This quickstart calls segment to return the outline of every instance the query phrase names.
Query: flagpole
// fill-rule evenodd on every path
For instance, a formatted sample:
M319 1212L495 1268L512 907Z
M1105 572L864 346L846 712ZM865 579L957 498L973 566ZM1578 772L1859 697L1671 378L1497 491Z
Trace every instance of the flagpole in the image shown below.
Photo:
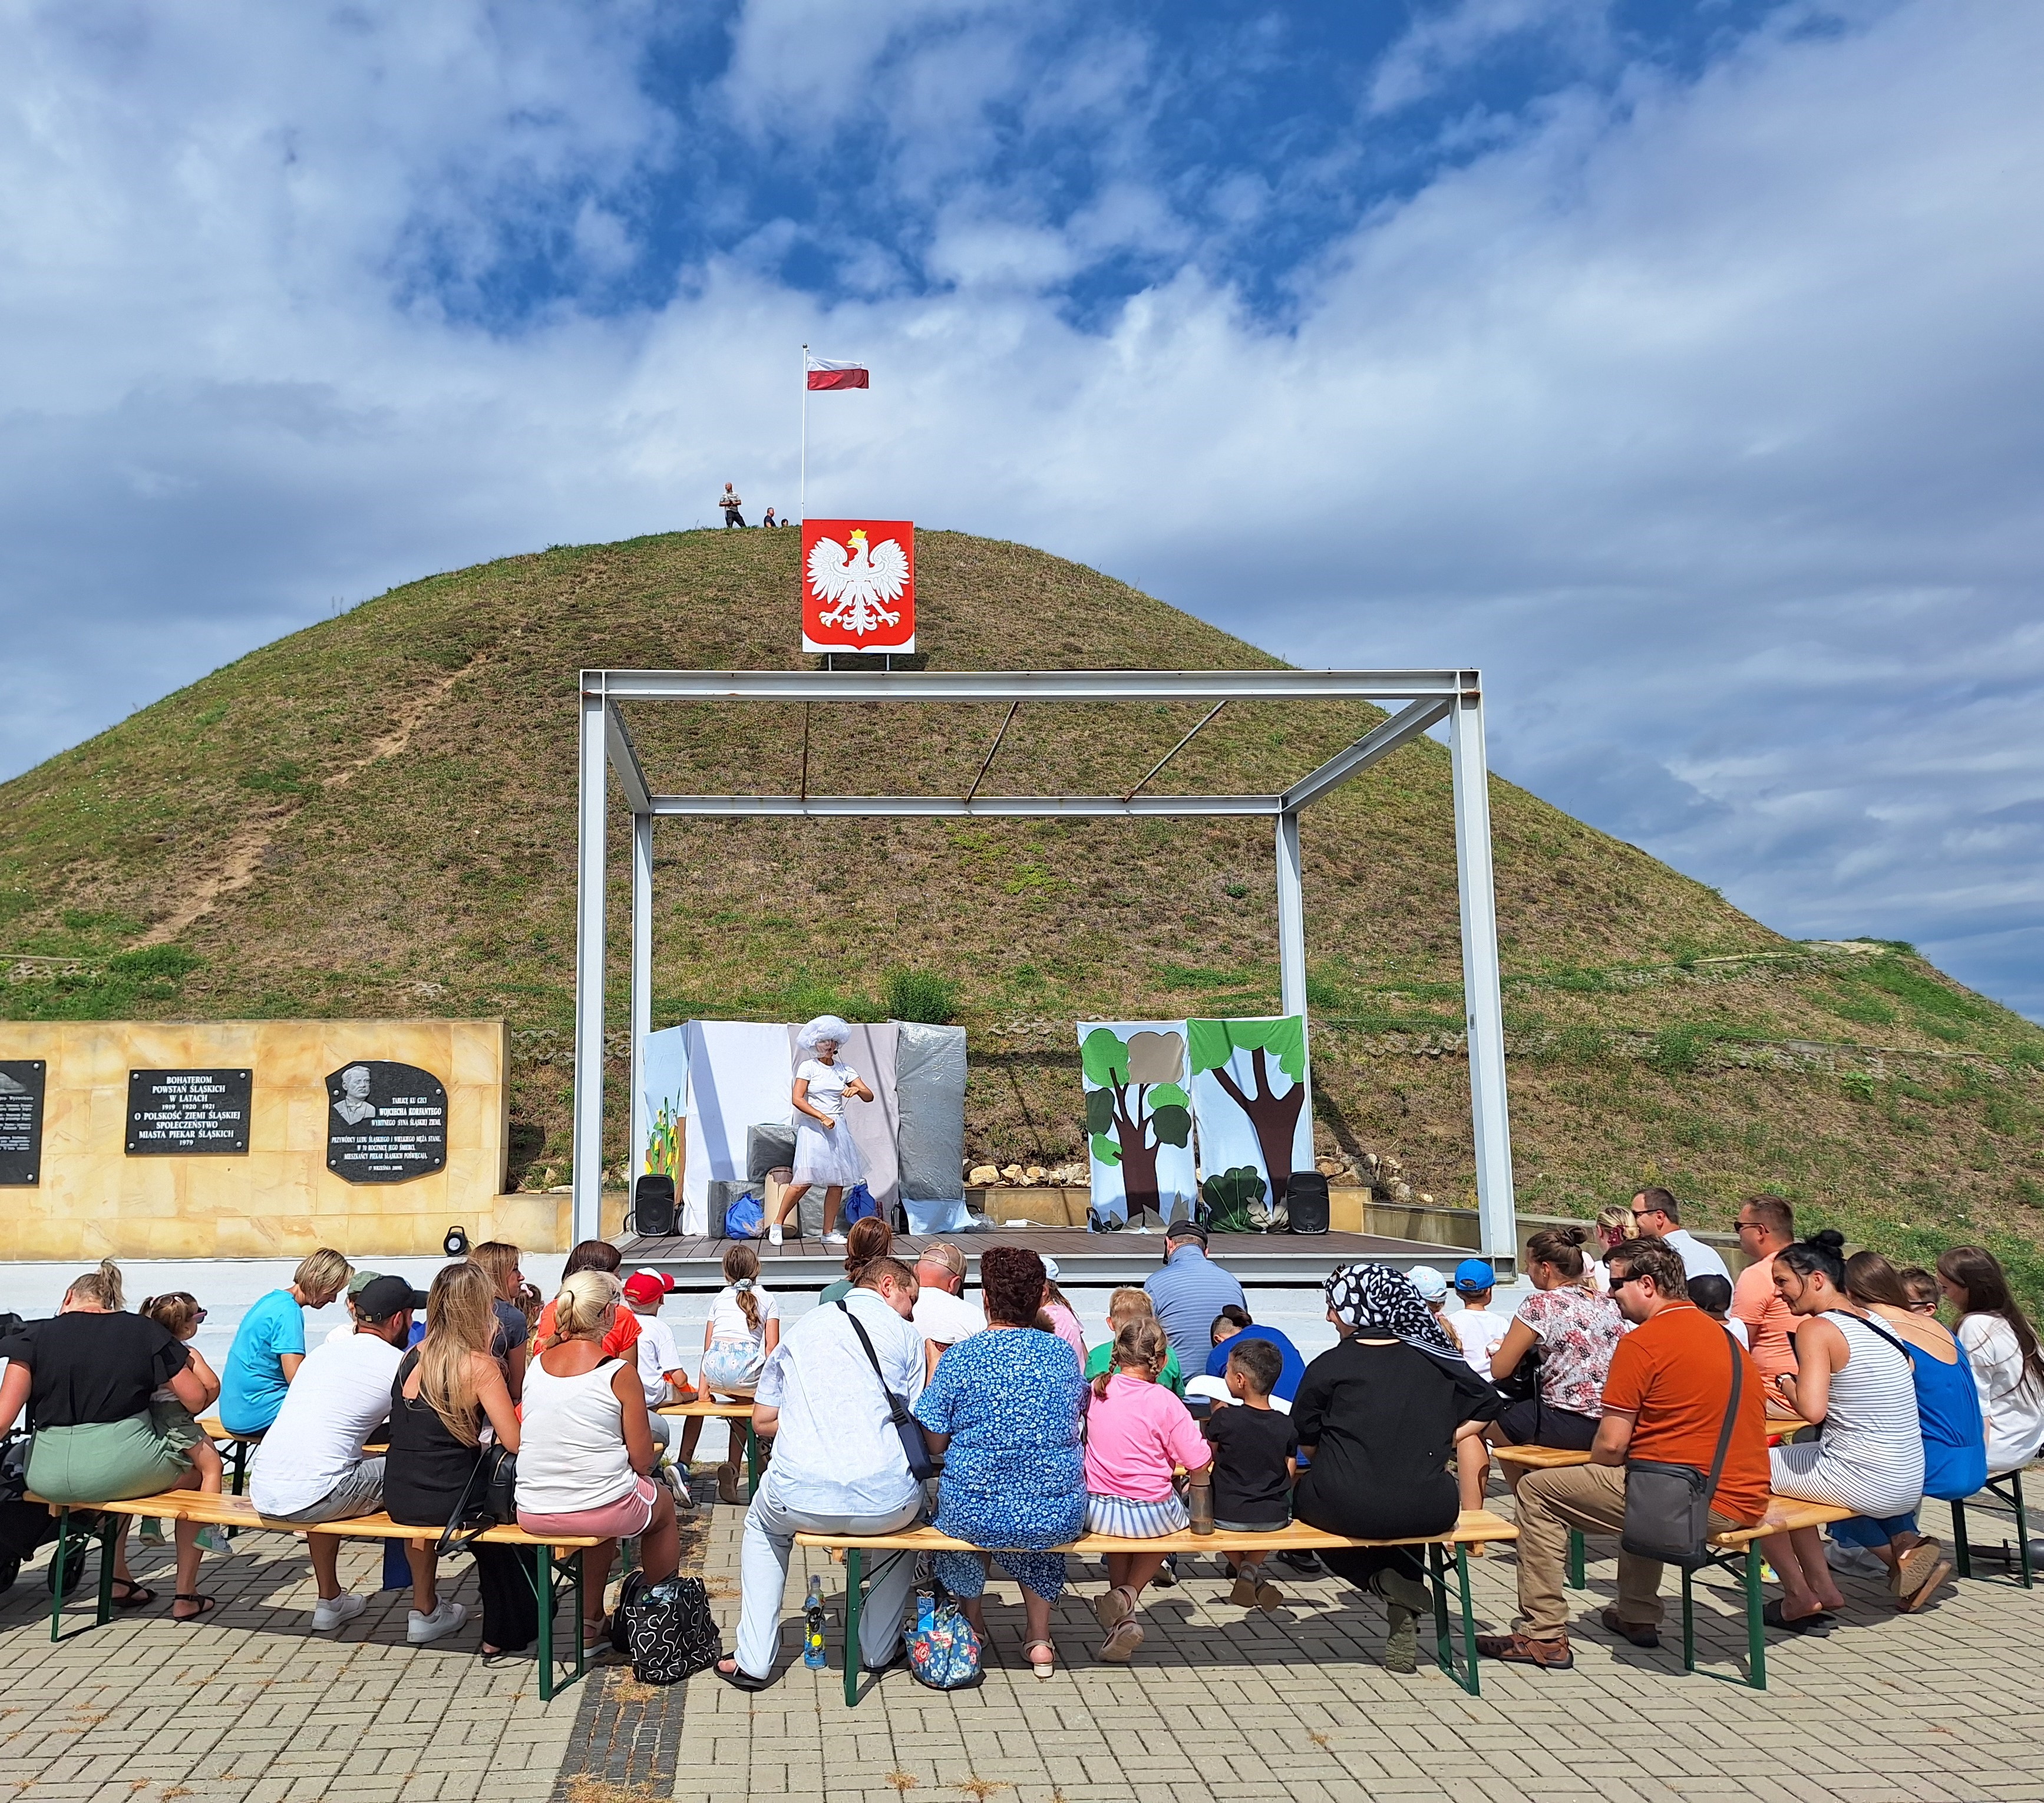
M807 408L809 347L805 342L802 346L803 359L803 371L800 467L799 506L801 521L806 521L806 411Z

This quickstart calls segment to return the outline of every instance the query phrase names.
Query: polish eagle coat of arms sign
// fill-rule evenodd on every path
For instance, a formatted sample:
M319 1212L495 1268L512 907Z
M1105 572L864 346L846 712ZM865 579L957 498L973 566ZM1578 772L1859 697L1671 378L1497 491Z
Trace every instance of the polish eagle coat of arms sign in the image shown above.
M806 652L912 652L915 648L914 538L912 521L808 519L804 521L801 537L802 648Z

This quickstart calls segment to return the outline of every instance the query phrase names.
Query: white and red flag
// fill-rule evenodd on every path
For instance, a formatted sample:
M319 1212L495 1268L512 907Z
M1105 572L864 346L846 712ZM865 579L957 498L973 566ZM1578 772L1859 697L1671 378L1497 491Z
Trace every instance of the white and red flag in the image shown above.
M811 356L805 350L806 388L810 390L830 390L869 388L869 368L862 363L822 359Z

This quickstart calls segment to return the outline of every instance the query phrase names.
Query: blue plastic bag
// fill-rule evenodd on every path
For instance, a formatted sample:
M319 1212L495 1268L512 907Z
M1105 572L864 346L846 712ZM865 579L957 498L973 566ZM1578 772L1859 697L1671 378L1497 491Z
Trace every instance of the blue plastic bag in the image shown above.
M724 1217L724 1236L732 1239L755 1239L761 1236L765 1224L763 1198L747 1192L728 1204Z
M859 1220L878 1216L880 1209L865 1182L862 1181L851 1186L843 1199L842 1219L846 1227Z

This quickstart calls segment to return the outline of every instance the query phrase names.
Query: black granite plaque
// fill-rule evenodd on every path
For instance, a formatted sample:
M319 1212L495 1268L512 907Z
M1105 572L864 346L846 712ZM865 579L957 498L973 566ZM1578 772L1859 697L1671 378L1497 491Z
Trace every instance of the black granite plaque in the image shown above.
M135 1070L130 1071L125 1149L130 1155L244 1155L248 1151L252 1074L248 1069Z
M43 1060L0 1060L0 1186L34 1186L39 1182L46 1067Z
M444 1085L428 1072L406 1064L386 1060L363 1060L329 1074L326 1080L329 1101L327 1163L329 1169L350 1182L366 1185L400 1182L444 1169L447 1155L447 1094Z

